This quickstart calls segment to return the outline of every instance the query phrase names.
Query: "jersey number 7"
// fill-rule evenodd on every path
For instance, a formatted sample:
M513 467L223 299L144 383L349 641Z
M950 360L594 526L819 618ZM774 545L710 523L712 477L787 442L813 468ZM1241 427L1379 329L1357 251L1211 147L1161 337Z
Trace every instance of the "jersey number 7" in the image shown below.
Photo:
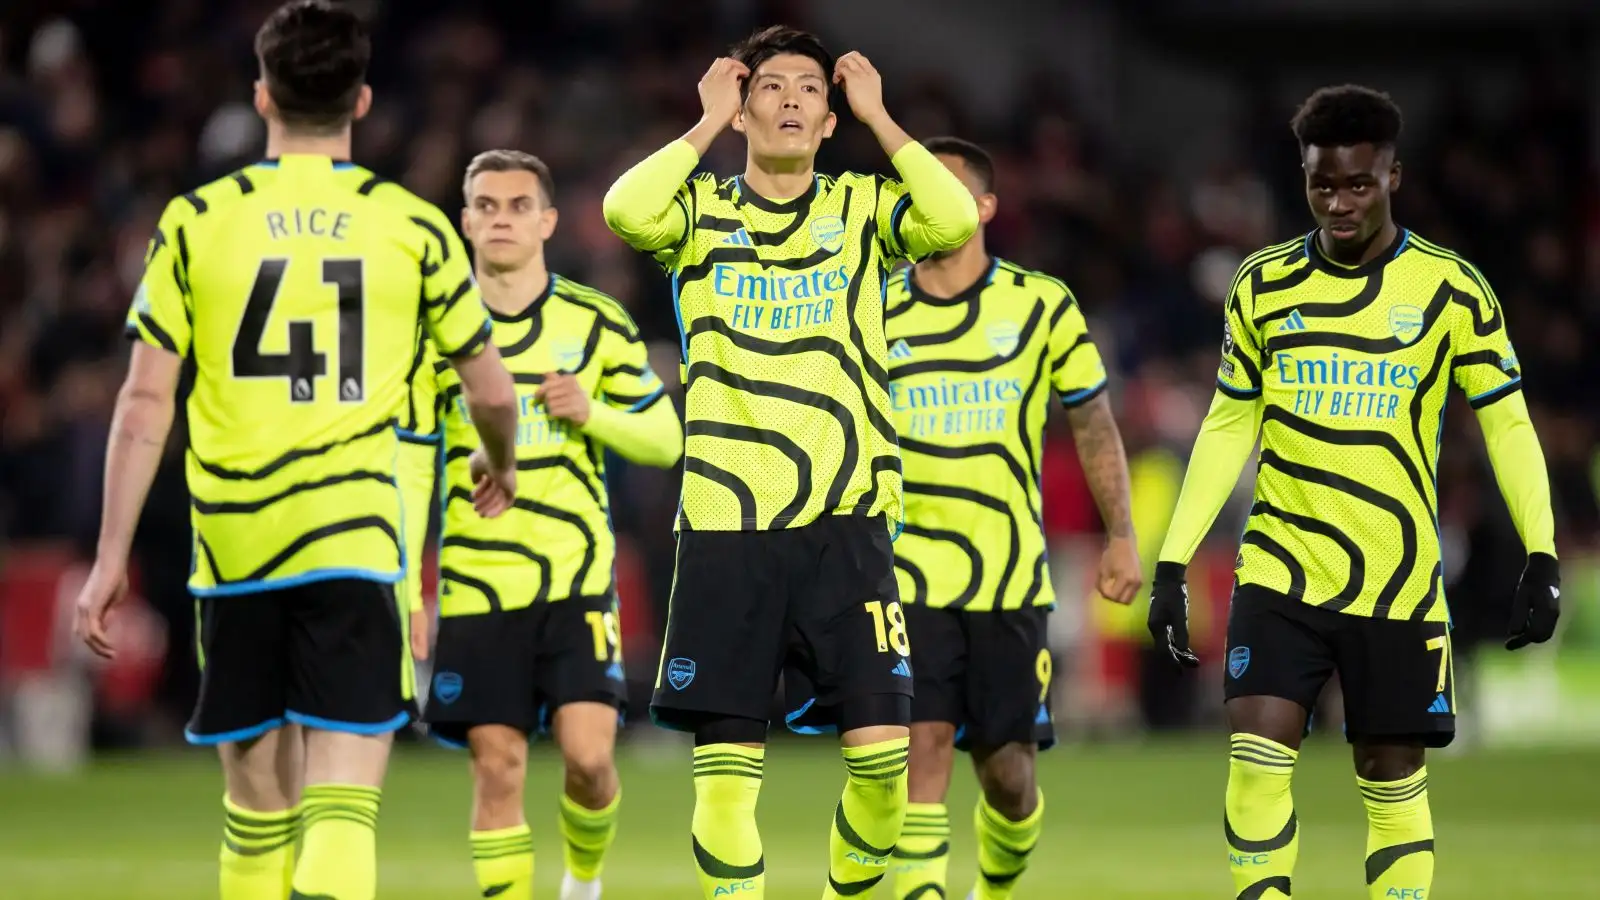
M316 351L313 321L302 319L288 322L288 353L267 354L259 347L289 263L285 258L262 259L232 347L233 377L238 378L283 378L289 381L290 403L314 402L316 379L328 373L326 354ZM361 402L364 398L364 316L363 267L361 259L327 259L322 262L322 282L336 287L338 307L338 399L343 402Z

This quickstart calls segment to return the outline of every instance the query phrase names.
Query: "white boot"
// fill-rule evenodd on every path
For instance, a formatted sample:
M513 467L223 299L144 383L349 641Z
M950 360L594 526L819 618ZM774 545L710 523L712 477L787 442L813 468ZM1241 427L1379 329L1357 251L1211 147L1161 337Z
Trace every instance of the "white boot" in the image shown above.
M601 881L597 879L590 881L579 881L569 872L565 872L560 891L560 900L600 900L601 894Z

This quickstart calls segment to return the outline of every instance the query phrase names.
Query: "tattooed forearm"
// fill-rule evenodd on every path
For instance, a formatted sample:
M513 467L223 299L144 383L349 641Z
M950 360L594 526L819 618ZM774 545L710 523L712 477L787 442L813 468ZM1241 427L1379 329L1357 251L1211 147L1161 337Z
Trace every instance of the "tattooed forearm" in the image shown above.
M1131 514L1129 477L1123 444L1107 396L1102 394L1089 401L1068 411L1079 458L1109 535L1115 537L1131 537L1133 533Z

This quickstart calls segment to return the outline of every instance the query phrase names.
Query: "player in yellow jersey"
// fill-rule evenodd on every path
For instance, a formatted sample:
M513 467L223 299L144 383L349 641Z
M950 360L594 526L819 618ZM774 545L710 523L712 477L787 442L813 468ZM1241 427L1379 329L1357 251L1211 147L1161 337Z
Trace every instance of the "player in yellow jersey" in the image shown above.
M977 227L976 206L965 187L894 122L883 107L881 77L858 52L835 60L812 35L777 25L756 34L710 68L699 85L704 115L694 128L623 175L604 198L605 219L631 246L654 255L671 276L680 326L686 389L686 450L675 583L651 715L662 725L696 734L693 844L705 896L764 896L762 850L754 819L770 706L781 671L795 730L839 730L849 776L832 831L827 897L861 894L881 879L904 817L910 686L909 648L892 565L891 534L901 523L901 468L890 411L883 320L883 280L893 263L961 245ZM903 180L849 173L833 178L814 172L816 151L838 121L829 108L834 84L842 87L852 111L874 134ZM744 175L727 179L691 174L715 138L730 125L747 139Z
M1232 742L1225 820L1230 864L1239 897L1289 897L1299 832L1289 784L1311 707L1331 674L1339 675L1358 782L1368 813L1366 880L1372 900L1426 900L1435 868L1425 749L1447 745L1453 736L1455 711L1448 609L1443 594L1436 483L1443 413L1451 383L1462 389L1483 430L1493 468L1529 557L1517 592L1508 648L1549 640L1558 615L1559 582L1548 475L1522 394L1520 363L1508 337L1505 312L1483 275L1465 259L1393 223L1390 200L1402 177L1396 153L1402 114L1386 94L1349 85L1315 91L1294 116L1308 202L1318 227L1309 234L1256 253L1243 263L1228 296L1218 391L1202 427L1156 571L1149 624L1156 642L1186 666L1198 664L1188 645L1184 569L1226 499L1260 435L1261 457L1251 514L1241 542L1228 627L1225 692Z
M468 459L479 443L469 412L461 404L461 380L441 360L426 365L416 391L420 405L437 406L445 455L439 636L427 717L434 735L447 744L470 747L475 787L471 842L480 889L487 896L523 900L532 896L533 843L523 808L528 739L541 732L552 732L564 755L566 775L559 815L566 865L561 900L597 900L602 862L616 829L621 790L613 760L618 714L626 699L614 579L615 543L603 457L607 447L634 463L668 468L682 455L682 427L631 318L613 298L547 271L543 249L557 222L552 175L540 159L514 150L479 153L465 173L463 228L475 251L477 273L494 325L494 339L517 385L520 415L517 431L518 496L509 514L489 521L474 514Z
M1142 581L1130 510L1127 463L1106 390L1107 374L1074 297L1060 280L989 255L982 228L960 248L935 254L891 279L886 313L891 402L904 462L906 530L897 543L895 563L912 641L913 696L908 814L895 854L895 896L903 899L945 895L950 829L945 802L956 747L970 751L983 793L974 813L980 876L971 895L981 900L1009 898L1042 831L1043 801L1034 773L1036 751L1055 743L1047 699L1052 670L1046 620L1056 599L1046 561L1039 477L1044 428L1053 392L1067 411L1077 448L1109 534L1098 577L1100 593L1121 604L1131 602ZM993 163L982 147L947 136L922 143L971 190L984 224L996 213Z
M171 201L160 220L127 324L135 346L109 437L104 507L96 562L79 599L79 631L95 651L110 656L106 614L125 593L128 546L171 424L180 368L193 364L187 469L195 537L190 591L198 597L203 680L187 738L219 749L226 785L220 892L224 900L370 900L375 894L375 825L391 736L414 715L412 672L403 615L393 589L408 564L401 545L402 509L396 485L396 422L420 325L459 371L484 442L475 497L479 512L495 516L509 507L516 490L514 385L489 340L490 328L465 253L439 210L400 189L373 192L380 179L349 162L351 121L366 113L372 95L363 82L371 47L365 26L351 13L321 0L297 0L275 11L257 35L256 109L268 122L267 159Z

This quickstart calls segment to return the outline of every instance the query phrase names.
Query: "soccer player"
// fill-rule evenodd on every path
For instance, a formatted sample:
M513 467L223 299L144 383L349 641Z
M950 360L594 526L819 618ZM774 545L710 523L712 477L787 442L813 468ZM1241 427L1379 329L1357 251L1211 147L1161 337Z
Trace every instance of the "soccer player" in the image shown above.
M1227 497L1259 435L1262 447L1254 504L1241 542L1228 627L1225 692L1232 747L1225 822L1232 873L1240 898L1287 897L1299 841L1289 783L1311 707L1328 678L1337 671L1345 698L1346 730L1368 816L1366 879L1371 898L1425 898L1435 860L1424 752L1452 741L1455 714L1449 616L1442 586L1436 486L1443 410L1452 381L1465 394L1482 428L1494 470L1529 557L1516 596L1508 649L1550 639L1558 616L1559 579L1546 465L1521 392L1521 366L1507 334L1505 312L1482 274L1462 257L1394 224L1390 201L1402 178L1396 152L1402 113L1386 94L1348 84L1313 92L1293 118L1315 231L1247 257L1228 295L1217 393L1198 436L1174 517L1157 562L1149 624L1154 640L1184 666L1198 665L1187 643L1185 568Z
M226 784L220 887L223 900L367 900L375 895L375 826L391 737L413 717L413 679L403 616L393 588L406 567L395 473L397 411L404 401L419 323L458 371L485 449L476 460L475 507L498 516L515 497L515 388L489 340L490 326L464 252L447 219L436 208L397 188L374 191L383 180L349 162L351 121L367 113L372 97L363 80L371 49L366 28L356 16L323 0L295 0L272 13L257 35L256 109L268 123L267 159L171 200L160 220L126 327L136 342L109 436L103 515L96 562L78 600L78 631L95 652L112 655L106 615L125 594L128 547L171 424L180 369L192 364L187 475L196 538L190 589L198 598L204 673L197 707L186 731L190 742L218 746Z
M707 71L699 86L704 115L691 130L624 174L605 196L604 215L611 228L637 249L651 253L671 275L686 367L687 436L675 584L651 714L660 725L695 733L693 846L705 896L764 896L763 856L755 821L770 703L781 671L790 701L788 724L799 731L839 730L849 776L833 824L827 898L862 894L882 878L904 817L910 693L909 645L892 565L891 536L902 516L900 462L890 413L883 322L883 281L893 262L959 246L975 231L978 216L970 192L883 110L881 77L859 52L834 60L815 36L777 25L754 35ZM903 180L849 173L834 178L814 172L815 152L837 123L830 107L834 84L842 86L852 111L874 134ZM716 136L730 125L746 137L747 163L742 177L690 176Z
M1106 373L1074 297L1060 280L989 255L981 229L958 249L936 253L892 279L886 311L891 403L904 462L906 529L896 544L895 563L912 643L913 688L908 814L895 856L897 898L944 897L950 828L945 804L955 748L970 750L983 793L974 813L980 876L971 895L982 900L1009 898L1042 831L1043 799L1035 783L1035 753L1055 743L1047 701L1052 669L1046 625L1055 597L1046 562L1038 472L1051 390L1066 408L1077 448L1110 536L1099 569L1099 591L1117 603L1130 603L1143 580L1131 520L1126 457L1105 389ZM995 216L994 165L982 147L946 136L922 142L974 195L982 224Z
M468 459L479 443L470 414L461 404L460 380L441 360L425 366L418 402L429 406L437 395L446 463L441 559L440 631L426 718L436 738L471 750L475 791L471 846L483 896L522 900L531 897L535 852L523 807L528 738L551 729L565 759L565 791L560 800L559 827L566 846L562 900L598 899L603 857L615 833L621 794L613 757L619 710L626 698L613 570L616 551L602 453L608 447L635 463L668 468L682 454L682 428L631 318L613 298L547 271L543 248L558 223L551 172L539 158L509 149L480 153L465 172L463 228L475 251L477 275L494 323L494 339L518 387L517 467L522 474L512 512L491 521L474 515Z

